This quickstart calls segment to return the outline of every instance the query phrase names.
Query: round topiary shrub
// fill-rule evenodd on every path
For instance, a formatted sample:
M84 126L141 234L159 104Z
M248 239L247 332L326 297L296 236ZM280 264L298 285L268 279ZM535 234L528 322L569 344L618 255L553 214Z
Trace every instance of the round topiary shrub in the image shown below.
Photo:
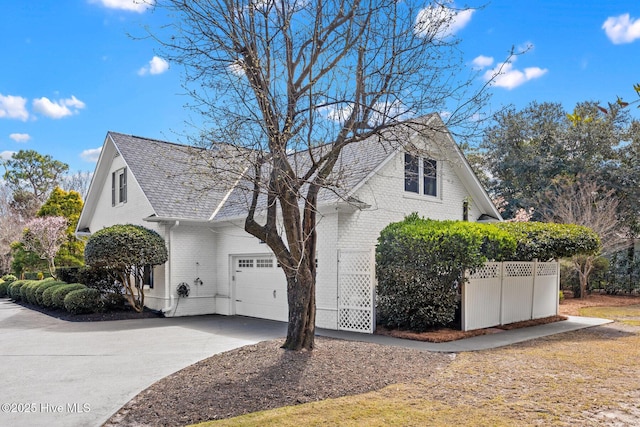
M63 285L57 288L52 294L52 307L57 308L63 309L65 308L64 304L64 300L67 294L75 290L82 289L86 289L85 285L75 283L77 284L71 284Z
M35 291L36 287L40 284L40 281L35 280L31 280L21 288L21 299L26 302L31 304L35 304Z
M2 276L2 280L7 283L10 284L18 279L16 276L9 274Z
M138 225L116 225L96 231L89 239L85 247L85 264L91 267L109 269L125 288L125 296L136 312L142 312L144 305L144 269L163 264L168 260L167 249L164 240L157 232Z
M8 291L9 296L15 301L20 301L21 297L21 291L20 293L21 288L29 281L23 280L16 280L9 286Z
M7 289L9 285L9 283L5 282L1 279L0 280L0 298L8 296L7 295Z
M68 285L65 283L58 283L53 286L46 288L42 294L42 306L48 308L52 308L54 307L53 302L53 293L58 289L62 287Z
M39 284L35 291L36 304L44 307L43 295L46 290L52 287L60 285L64 285L67 283L60 281L50 280L44 279L46 280Z
M101 311L101 298L100 293L98 290L90 288L85 288L83 289L79 289L69 292L64 299L64 308L72 314L77 314L92 313Z

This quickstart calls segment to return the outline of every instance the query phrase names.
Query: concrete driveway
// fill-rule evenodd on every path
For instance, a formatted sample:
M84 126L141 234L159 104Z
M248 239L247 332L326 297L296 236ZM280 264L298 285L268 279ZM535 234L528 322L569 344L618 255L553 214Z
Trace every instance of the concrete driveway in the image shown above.
M99 426L134 396L161 378L214 354L261 341L286 336L286 323L238 317L204 316L181 318L148 319L85 323L66 322L24 308L5 299L0 299L0 426Z

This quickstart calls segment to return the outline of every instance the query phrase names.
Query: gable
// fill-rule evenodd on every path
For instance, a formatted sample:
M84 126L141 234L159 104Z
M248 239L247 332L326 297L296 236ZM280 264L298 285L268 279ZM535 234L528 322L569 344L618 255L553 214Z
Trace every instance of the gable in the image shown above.
M84 206L76 230L81 233L89 233L116 223L125 223L142 224L144 216L153 214L153 209L128 165L113 143L107 138L103 147L92 179Z

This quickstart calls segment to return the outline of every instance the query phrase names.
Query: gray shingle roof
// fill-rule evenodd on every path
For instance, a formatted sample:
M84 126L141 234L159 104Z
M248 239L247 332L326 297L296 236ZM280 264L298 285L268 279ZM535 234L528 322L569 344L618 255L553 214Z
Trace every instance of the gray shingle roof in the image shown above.
M224 153L167 142L110 132L110 136L151 204L157 217L208 221L214 212L216 221L246 216L251 198L251 183L248 176L238 180L241 171L251 172L251 164L239 165L248 151L244 151L241 156L230 155L225 158ZM363 181L409 137L408 131L399 136L376 136L347 145L342 150L330 179L330 184L319 193L318 200L320 204L331 203L348 199L357 185ZM299 170L309 168L311 155L306 151L289 155L290 162ZM317 157L330 149L330 145L314 148L313 155ZM260 208L266 205L265 197L261 197ZM223 179L219 179L217 174L229 174Z
M222 200L226 192L224 188L215 188L210 185L210 178L207 174L206 151L202 149L112 132L108 133L149 201L158 217L204 220L208 219Z

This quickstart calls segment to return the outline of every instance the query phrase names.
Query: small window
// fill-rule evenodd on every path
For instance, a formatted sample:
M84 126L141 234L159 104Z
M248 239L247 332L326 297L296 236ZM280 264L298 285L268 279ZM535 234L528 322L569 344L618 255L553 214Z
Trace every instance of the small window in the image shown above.
M426 158L421 158L405 153L404 158L404 187L405 191L417 194L422 194L434 197L438 197L438 181L437 160Z
M256 262L256 268L273 268L273 259L257 259Z
M123 168L119 170L112 173L112 206L120 205L127 202L127 168Z
M238 261L238 267L241 268L253 268L254 264L253 259L241 259L239 260Z

